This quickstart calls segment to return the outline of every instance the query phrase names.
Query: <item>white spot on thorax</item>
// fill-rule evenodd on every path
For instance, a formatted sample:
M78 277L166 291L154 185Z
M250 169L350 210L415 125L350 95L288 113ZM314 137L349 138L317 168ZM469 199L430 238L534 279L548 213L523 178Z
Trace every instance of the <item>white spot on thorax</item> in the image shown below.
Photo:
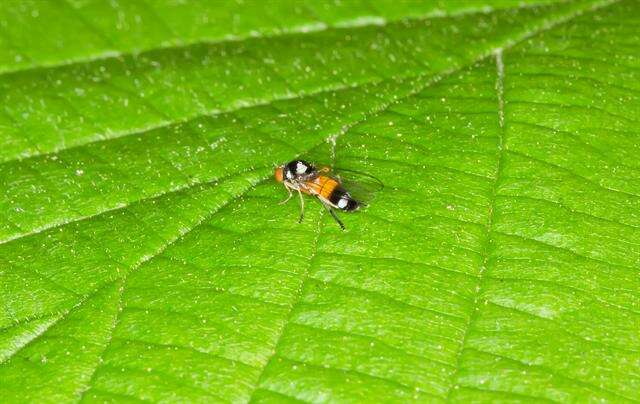
M345 198L341 198L338 202L338 207L342 209L346 207L348 204L348 200Z
M302 174L306 172L307 168L308 167L304 164L300 162L298 162L296 166L296 173L298 174Z

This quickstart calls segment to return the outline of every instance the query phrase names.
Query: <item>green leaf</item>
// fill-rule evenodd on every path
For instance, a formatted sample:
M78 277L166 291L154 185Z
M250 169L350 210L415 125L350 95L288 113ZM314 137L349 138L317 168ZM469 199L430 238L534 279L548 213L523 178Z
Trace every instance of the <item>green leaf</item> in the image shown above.
M0 234L0 396L3 402L150 401L530 401L635 401L640 390L640 162L640 4L636 1L486 1L418 3L357 1L335 6L314 2L247 3L173 2L100 2L63 0L0 3ZM298 201L279 206L287 192L271 178L273 167L298 156L370 173L387 184L364 211L340 215L348 228L343 233L319 204L308 201L304 223L297 224Z

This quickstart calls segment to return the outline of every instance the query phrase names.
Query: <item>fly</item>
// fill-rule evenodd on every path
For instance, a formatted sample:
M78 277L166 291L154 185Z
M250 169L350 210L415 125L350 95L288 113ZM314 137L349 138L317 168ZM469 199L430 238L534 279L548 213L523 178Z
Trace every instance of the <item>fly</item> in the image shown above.
M358 210L363 204L361 200L354 197L343 185L341 178L337 175L328 167L318 168L309 162L302 160L294 160L286 164L276 167L274 174L277 181L282 182L289 194L287 198L279 204L283 204L289 201L293 195L293 191L298 192L301 208L299 222L302 222L304 218L304 200L302 193L316 197L329 212L342 230L346 230L344 224L337 216L334 210L339 210L347 212ZM382 184L375 178L368 176L367 177L376 181L381 189Z

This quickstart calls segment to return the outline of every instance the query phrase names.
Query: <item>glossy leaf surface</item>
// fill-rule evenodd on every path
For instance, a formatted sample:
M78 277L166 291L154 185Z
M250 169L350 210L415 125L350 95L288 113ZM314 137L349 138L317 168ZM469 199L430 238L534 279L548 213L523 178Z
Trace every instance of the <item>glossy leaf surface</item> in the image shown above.
M0 6L0 395L6 402L149 401L457 401L634 401L640 388L640 119L640 6L637 1L473 2L355 2L329 7L320 2L244 3L65 1L4 2ZM364 211L340 215L348 229L343 233L319 205L308 200L305 221L299 225L297 200L280 207L286 191L271 178L274 166L299 156L372 174L387 185Z

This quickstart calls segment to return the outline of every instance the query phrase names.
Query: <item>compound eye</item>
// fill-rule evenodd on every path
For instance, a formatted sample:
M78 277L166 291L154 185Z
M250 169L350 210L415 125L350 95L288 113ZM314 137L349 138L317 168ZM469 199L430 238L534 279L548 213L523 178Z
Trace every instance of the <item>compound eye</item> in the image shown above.
M283 169L282 167L279 167L275 168L274 174L276 181L281 182L283 182Z

